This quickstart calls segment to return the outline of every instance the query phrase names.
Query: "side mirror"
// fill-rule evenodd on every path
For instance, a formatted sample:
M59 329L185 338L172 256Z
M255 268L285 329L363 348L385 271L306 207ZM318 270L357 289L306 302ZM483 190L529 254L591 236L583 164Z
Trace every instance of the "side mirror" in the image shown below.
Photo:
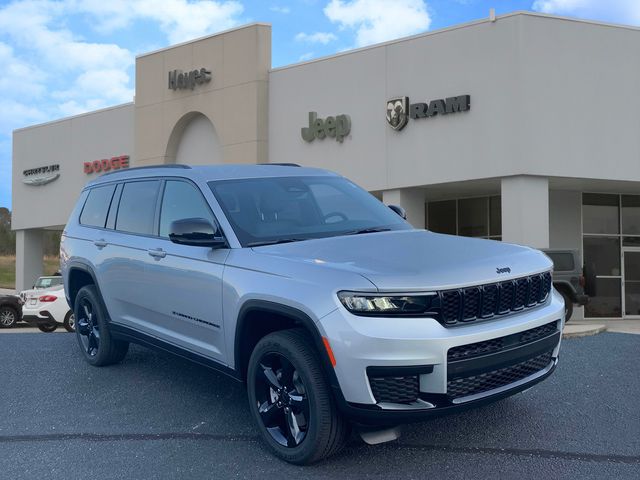
M169 233L169 238L171 242L184 245L217 248L222 247L226 245L226 241L217 228L212 225L209 221L203 218L188 218L174 221L170 224Z
M406 220L407 218L406 212L405 209L399 206L395 205L388 205L388 207L401 217Z

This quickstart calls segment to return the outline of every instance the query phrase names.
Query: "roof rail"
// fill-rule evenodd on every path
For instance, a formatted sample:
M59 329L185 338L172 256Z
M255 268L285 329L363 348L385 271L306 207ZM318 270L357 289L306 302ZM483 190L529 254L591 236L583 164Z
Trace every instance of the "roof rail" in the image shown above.
M99 177L103 177L112 174L118 173L122 173L126 171L134 171L147 169L168 168L187 169L191 169L192 167L188 165L180 164L169 164L165 165L154 165L135 167L124 169L114 170L103 174Z
M294 163L259 163L256 165L269 165L282 166L297 167L301 167L301 165Z

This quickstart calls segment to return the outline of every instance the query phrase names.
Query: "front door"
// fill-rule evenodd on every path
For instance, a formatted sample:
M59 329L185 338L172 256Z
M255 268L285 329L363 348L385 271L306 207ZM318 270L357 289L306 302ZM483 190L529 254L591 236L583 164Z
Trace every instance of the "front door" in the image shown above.
M216 225L215 219L205 199L197 186L187 180L167 179L164 185L160 207L158 237L149 241L145 270L153 282L153 289L156 301L149 306L149 316L158 337L182 348L227 364L224 348L224 327L222 319L222 278L225 260L229 252L227 248L214 249L203 247L173 244L169 239L169 227L172 221L188 218L204 218Z
M623 293L624 311L625 317L633 317L640 318L640 247L628 247L623 249Z

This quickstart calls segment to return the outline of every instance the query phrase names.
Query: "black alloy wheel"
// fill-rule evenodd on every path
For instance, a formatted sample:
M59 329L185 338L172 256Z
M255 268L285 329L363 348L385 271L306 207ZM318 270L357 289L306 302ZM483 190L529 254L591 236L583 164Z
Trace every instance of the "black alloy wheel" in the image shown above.
M100 345L100 329L97 315L91 302L88 298L82 298L79 302L79 307L77 315L76 327L79 333L78 337L84 350L89 357L94 357L98 354Z
M105 366L120 362L126 355L129 346L128 342L113 338L109 329L108 315L106 309L95 285L87 285L79 290L75 298L74 307L75 331L77 340L86 361L93 366Z
M258 411L263 424L273 439L282 446L291 448L299 446L305 439L309 424L309 402L304 384L299 373L288 359L277 353L267 353L260 359L254 380Z
M10 328L14 326L17 322L18 316L16 310L11 307L5 306L0 308L0 328Z
M249 360L247 376L247 390L251 412L263 439L272 452L287 462L300 465L310 464L332 455L343 447L350 435L350 424L339 412L322 366L321 353L309 333L301 328L273 332L262 338L256 345Z

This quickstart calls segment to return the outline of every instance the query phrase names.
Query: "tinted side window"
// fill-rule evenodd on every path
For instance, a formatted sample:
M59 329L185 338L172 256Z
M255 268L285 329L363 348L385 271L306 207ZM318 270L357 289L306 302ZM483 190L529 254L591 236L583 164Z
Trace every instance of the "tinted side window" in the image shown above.
M112 196L115 189L115 184L106 186L93 188L89 193L80 217L80 223L83 225L98 227L104 227Z
M124 185L120 200L115 229L126 232L144 234L153 234L153 230L155 215L155 209L159 184L158 180L149 181L131 182Z
M170 224L174 221L187 218L203 218L208 220L213 224L215 223L211 212L203 196L199 190L189 183L182 181L166 181L160 216L160 237L168 237Z
M557 271L571 271L575 269L573 258L573 254L567 253L548 253L548 255L554 263L554 269Z

